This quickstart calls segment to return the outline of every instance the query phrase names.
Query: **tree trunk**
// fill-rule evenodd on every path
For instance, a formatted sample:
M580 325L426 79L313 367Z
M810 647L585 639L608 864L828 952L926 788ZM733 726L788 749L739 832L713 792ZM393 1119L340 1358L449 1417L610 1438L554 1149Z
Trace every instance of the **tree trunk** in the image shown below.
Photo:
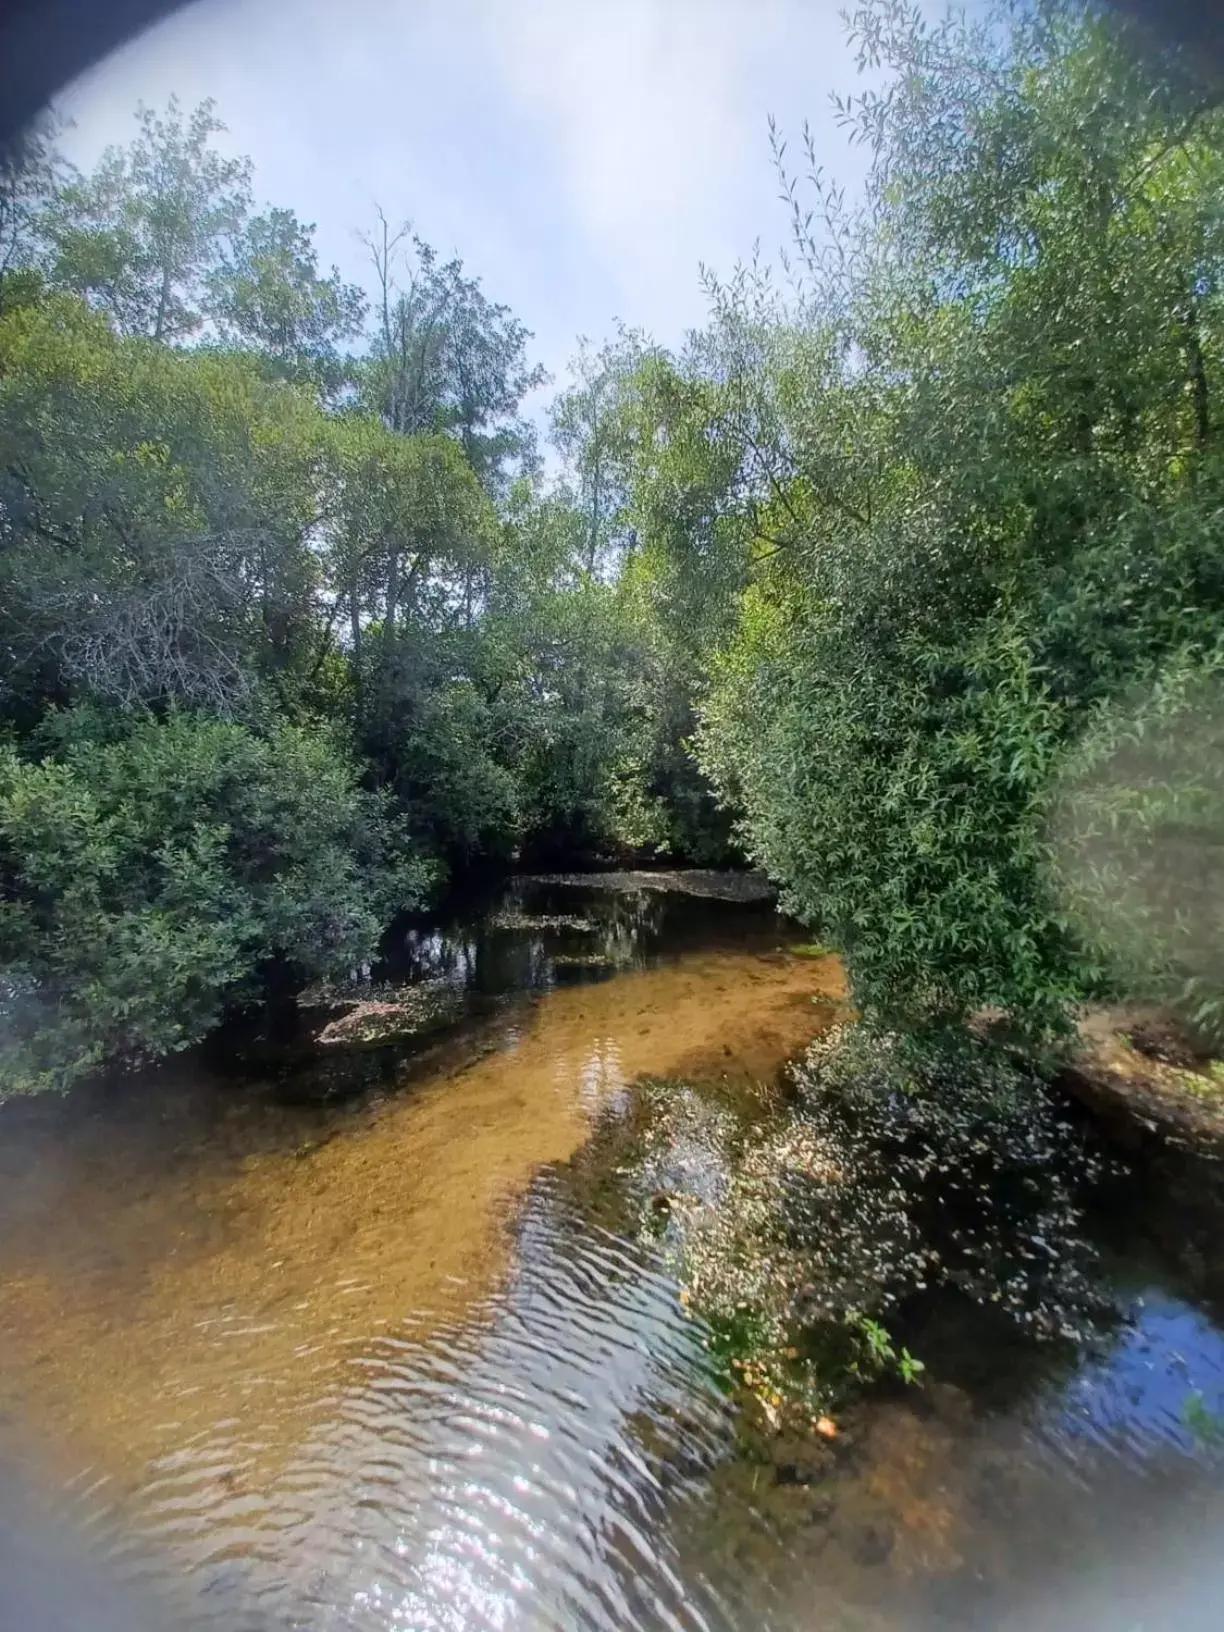
M392 549L388 574L383 632L383 643L386 662L390 664L393 656L396 638L396 620L398 612L400 559L398 550Z
M163 268L153 339L159 341L163 339L170 292L171 276L169 266Z

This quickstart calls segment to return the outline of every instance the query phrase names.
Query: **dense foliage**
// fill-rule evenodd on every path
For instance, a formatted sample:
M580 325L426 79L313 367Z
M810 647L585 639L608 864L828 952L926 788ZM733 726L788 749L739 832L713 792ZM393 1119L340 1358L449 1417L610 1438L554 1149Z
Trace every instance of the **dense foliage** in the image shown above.
M654 350L634 335L583 359L552 412L565 477L545 483L524 399L544 383L524 327L462 267L380 214L368 235L371 285L364 291L319 266L311 227L283 206L255 211L250 161L225 155L211 103L186 113L172 100L163 112L140 108L134 140L81 175L59 156L51 122L31 131L0 165L0 943L5 1019L0 1091L67 1081L112 1062L144 1060L196 1042L236 1003L369 962L387 922L458 866L525 855L663 854L715 861L730 853L729 831L680 736L691 728L696 668L677 669L650 598L650 574L630 573L629 455L640 417L636 373Z
M739 451L737 508L752 525L758 558L705 710L702 757L726 799L742 801L749 848L786 886L792 907L844 948L860 1006L891 1024L997 1006L1039 1031L1060 1024L1068 1004L1103 974L1050 867L1052 803L1066 756L1112 700L1158 685L1163 671L1215 648L1224 614L1220 438L1222 109L1177 60L1144 57L1117 23L1079 5L1034 5L976 22L958 16L932 28L906 5L888 0L859 9L851 25L865 61L886 75L885 87L844 104L844 117L875 155L863 206L852 212L814 175L825 224L819 238L795 191L800 274L789 302L749 275L716 293L724 382L710 429Z
M848 24L875 87L838 105L872 160L866 189L851 207L812 164L810 210L774 137L796 238L785 284L755 264L710 287L711 322L673 355L629 328L579 354L546 419L563 474L546 480L529 407L544 382L523 325L462 266L380 212L367 234L368 288L319 265L311 227L285 206L255 207L251 163L226 154L214 108L139 110L135 139L81 175L63 160L47 123L0 162L0 724L5 742L0 961L9 971L10 1086L190 1044L276 967L308 972L367 954L386 918L444 870L476 860L631 850L710 863L747 853L779 881L789 908L845 953L858 1007L887 1029L954 1022L985 1006L1048 1036L1087 990L1155 991L1186 998L1202 1024L1221 1012L1214 920L1184 904L1192 860L1222 827L1207 697L1224 629L1221 426L1224 109L1183 60L1144 53L1122 24L1078 0L1040 0L931 25L905 0L866 0ZM1127 745L1168 731L1186 744L1176 789ZM1152 858L1180 845L1181 895Z
M421 901L429 879L427 868L399 847L383 801L357 787L352 766L326 735L281 722L258 734L240 723L176 714L117 722L87 710L48 718L39 761L0 749L0 863L7 886L0 928L5 945L8 1019L0 1055L0 1090L70 1080L117 1055L137 1062L192 1043L218 1022L224 1000L252 994L278 964L301 977L344 973L372 954L388 914Z
M1058 785L1052 833L1058 882L1089 973L1096 959L1096 980L1104 992L1174 1004L1209 1043L1224 1040L1224 961L1219 904L1224 883L1224 696L1221 691L1221 654L1218 648L1173 656L1156 685L1102 706L1064 769Z

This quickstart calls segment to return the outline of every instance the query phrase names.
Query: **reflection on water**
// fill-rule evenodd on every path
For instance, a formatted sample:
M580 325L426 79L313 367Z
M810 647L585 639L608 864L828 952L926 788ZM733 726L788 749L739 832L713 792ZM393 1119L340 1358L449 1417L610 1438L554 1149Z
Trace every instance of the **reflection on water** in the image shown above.
M519 887L478 915L406 930L380 979L451 979L464 990L468 1019L437 1040L360 1059L364 1091L348 1099L271 1092L185 1070L58 1102L9 1105L0 1116L0 1400L12 1442L137 1579L171 1582L182 1619L223 1628L805 1628L1070 1625L1127 1627L1118 1605L1148 1586L1157 1538L1198 1539L1224 1485L1219 1455L1186 1427L1189 1395L1224 1408L1224 1339L1204 1280L1152 1242L1170 1238L1169 1199L1137 1178L1099 1202L1100 1281L1123 1318L1093 1345L1041 1349L970 1300L933 1299L912 1341L929 1365L922 1390L878 1390L847 1415L838 1439L759 1443L745 1434L643 1218L657 1192L722 1193L742 1119L778 1115L776 1100L755 1093L837 1010L837 967L785 953L790 933L767 904L641 886L592 889L564 880ZM1143 1626L1200 1624L1172 1608L1165 1583ZM1124 1596L1083 1602L1085 1571Z
M682 1453L694 1471L724 1448L725 1430L715 1397L704 1387L690 1327L679 1317L672 1287L638 1254L607 1236L562 1237L547 1184L533 1192L520 1224L520 1270L503 1290L487 1324L464 1322L421 1343L405 1335L371 1347L330 1421L289 1475L335 1499L298 1520L291 1554L315 1571L308 1590L292 1598L315 1606L310 1624L325 1627L617 1626L702 1624L662 1545L670 1461ZM633 1423L640 1415L661 1428L649 1451L634 1440ZM668 1432L669 1413L681 1411L684 1426Z

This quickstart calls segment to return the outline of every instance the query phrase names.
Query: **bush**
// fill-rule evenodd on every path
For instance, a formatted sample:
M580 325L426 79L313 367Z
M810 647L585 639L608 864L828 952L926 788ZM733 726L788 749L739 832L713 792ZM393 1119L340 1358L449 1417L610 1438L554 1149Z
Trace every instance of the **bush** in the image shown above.
M745 810L744 831L752 856L783 885L782 907L843 950L858 1005L886 1025L965 1015L992 1005L1021 1016L1037 1031L1056 1024L1074 987L1066 936L1043 892L1045 793L1058 744L1061 711L1043 689L1024 639L999 624L965 632L961 649L881 641L874 653L849 637L853 632L816 617L802 627L753 629L750 606L742 642L725 665L703 731L707 765Z
M459 867L479 855L503 860L512 848L521 827L519 790L512 772L498 760L495 720L476 687L460 679L434 685L424 684L394 701L377 737L366 732L377 762L389 773L389 783L409 831L423 848Z
M104 715L84 710L55 718L45 735L56 751L36 764L0 748L0 955L6 1014L0 1059L0 1093L66 1084L111 1063L136 1063L192 1046L217 1024L227 1004L254 996L271 961L286 964L303 978L344 972L372 954L388 914L421 901L429 870L399 846L381 802L360 789L355 769L329 737L282 724L262 736L240 725L181 714L120 728Z

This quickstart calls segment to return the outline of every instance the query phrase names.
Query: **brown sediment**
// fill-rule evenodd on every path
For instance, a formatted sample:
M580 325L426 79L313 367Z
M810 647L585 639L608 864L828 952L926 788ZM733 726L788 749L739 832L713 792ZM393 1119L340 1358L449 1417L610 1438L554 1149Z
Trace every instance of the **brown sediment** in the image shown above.
M839 966L774 955L708 954L547 995L494 1052L458 1070L443 1070L331 1127L325 1140L263 1139L241 1155L242 1115L226 1137L176 1135L173 1103L146 1107L157 1136L69 1141L54 1156L44 1189L3 1205L0 1220L0 1399L70 1472L90 1465L127 1489L139 1485L157 1460L208 1437L220 1425L245 1458L243 1477L256 1485L300 1444L333 1396L339 1370L374 1341L409 1329L416 1339L455 1319L475 1320L511 1261L513 1203L540 1168L574 1153L602 1105L639 1075L767 1078L808 1041L820 1022L812 1001L844 996Z
M874 1401L870 1410L859 1410L844 1439L831 1443L794 1431L770 1437L764 1454L724 1462L711 1477L719 1499L703 1505L695 1541L703 1560L711 1552L735 1576L776 1571L778 1551L819 1559L816 1570L800 1572L802 1601L784 1602L783 1625L809 1626L829 1624L897 1627L899 1602L909 1611L908 1593L915 1583L962 1568L969 1550L981 1546L973 1499L975 1469L991 1447L970 1424L943 1422L929 1412L920 1417L909 1402Z
M956 1436L940 1422L919 1419L906 1407L882 1408L871 1424L861 1488L864 1495L879 1504L895 1527L896 1563L900 1568L923 1574L950 1570L964 1563L960 1548L970 1527L962 1493L949 1478L958 1442Z

